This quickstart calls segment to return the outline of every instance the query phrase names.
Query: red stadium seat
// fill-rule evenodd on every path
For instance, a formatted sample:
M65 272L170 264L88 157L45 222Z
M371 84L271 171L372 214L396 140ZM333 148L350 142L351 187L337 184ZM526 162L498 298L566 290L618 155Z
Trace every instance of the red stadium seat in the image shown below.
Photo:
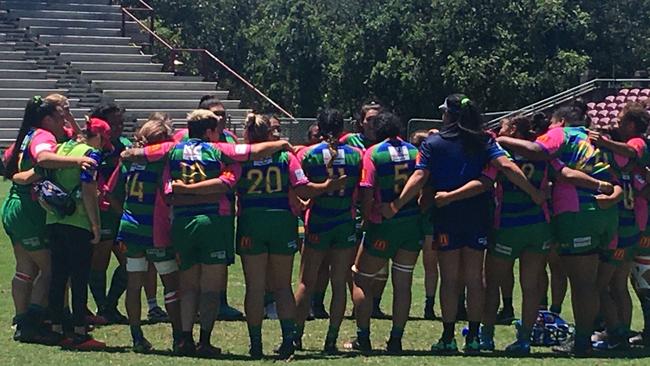
M606 108L607 104L607 103L602 102L597 104L596 105L596 110L604 110Z
M626 99L627 102L636 102L638 98L636 97L638 96L628 96Z
M643 102L649 99L650 99L650 97L648 96L640 96L637 98L637 102Z
M618 108L618 104L616 103L608 103L606 107L607 110L612 111L617 109Z
M613 118L609 121L609 125L613 127L618 127L619 121L619 119L617 118Z
M626 96L620 95L615 98L615 102L620 103L624 103L626 99Z
M597 115L598 117L602 117L604 118L609 116L609 111L607 110L600 110Z
M591 102L587 103L588 110L589 109L594 109L596 105L596 103L592 102Z
M605 97L605 101L610 103L614 102L616 97L612 95Z
M623 96L627 96L629 93L629 89L621 89L618 94Z
M642 89L639 94L641 96L646 96L650 97L650 89Z
M600 118L598 122L599 127L602 128L608 128L610 125L611 118Z
M587 116L592 117L596 117L598 113L598 111L592 109L587 112Z
M592 117L591 120L590 127L597 127L599 124L599 118L595 117Z
M628 95L629 96L638 96L640 92L640 89L634 88L636 89L631 89Z
M619 110L612 110L611 112L610 110L608 117L613 118L619 117L618 116L620 112Z
M617 109L620 110L621 110L625 107L626 103L620 103L619 105L618 103Z

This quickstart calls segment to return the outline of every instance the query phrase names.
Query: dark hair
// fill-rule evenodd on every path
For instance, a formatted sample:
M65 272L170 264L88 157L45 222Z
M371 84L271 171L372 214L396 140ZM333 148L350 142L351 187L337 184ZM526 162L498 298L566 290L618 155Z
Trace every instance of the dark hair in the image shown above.
M564 121L569 126L573 126L580 125L584 122L582 118L582 114L580 109L573 106L563 106L554 111L552 115L552 118L559 121Z
M620 123L622 123L625 121L630 121L634 123L636 133L639 135L645 134L650 123L650 113L644 108L642 104L638 103L634 103L628 102L623 109L622 117Z
M107 121L109 120L108 116L115 113L123 113L124 109L118 105L114 103L102 103L91 110L90 114L90 118L99 118Z
M576 98L570 105L571 107L575 109L577 116L578 120L582 120L583 121L582 125L587 126L589 125L589 121L587 121L587 113L589 108L588 107L582 98Z
M363 132L363 129L362 124L366 116L369 111L374 110L380 113L383 111L383 106L379 103L374 101L370 101L362 105L358 117L356 125L356 128L357 132Z
M465 96L461 94L451 94L446 100L448 108L449 122L439 134L445 138L459 136L466 151L473 153L483 150L485 147L489 136L484 130L484 123L481 115L475 103Z
M534 140L536 136L536 132L534 131L532 119L526 116L516 116L507 120L506 123L510 123L515 129L516 133L524 139L529 141Z
M317 124L313 124L308 127L306 137L307 137L307 141L311 141L312 137L312 129L317 128L318 128L318 126ZM319 130L316 136L320 135L320 130Z
M187 126L188 126L188 134L189 138L195 138L202 139L207 131L208 130L215 130L218 125L218 120L215 115L211 112L204 110L198 109L189 114Z
M545 113L541 112L537 112L539 113L535 113L532 117L532 129L535 133L538 136L543 134L546 133L550 125L550 122Z
M6 163L6 168L4 172L5 179L11 179L18 170L18 164L19 156L24 147L22 145L25 138L31 129L39 127L43 119L47 116L53 115L56 111L57 105L46 101L41 96L34 96L26 105L22 122L16 139L14 142L11 155Z
M209 109L216 106L220 106L225 108L223 102L222 102L214 95L204 95L200 100L198 108L201 109Z
M377 140L378 142L390 138L396 137L400 134L401 122L399 117L390 112L382 112L375 117L374 116L374 121Z
M327 140L331 140L336 139L340 136L343 131L344 120L341 112L335 109L327 108L319 114L317 118L317 122L319 129L321 135Z

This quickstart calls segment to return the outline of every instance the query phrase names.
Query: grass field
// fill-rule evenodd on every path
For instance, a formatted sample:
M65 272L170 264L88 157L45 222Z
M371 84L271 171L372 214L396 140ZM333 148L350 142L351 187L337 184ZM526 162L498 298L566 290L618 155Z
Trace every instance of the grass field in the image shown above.
M212 343L221 347L226 354L220 361L171 357L166 350L171 344L169 325L149 325L144 327L145 334L159 352L149 355L134 354L128 349L131 341L128 326L111 326L98 329L93 333L96 338L107 342L111 349L101 352L78 352L64 351L54 347L20 344L12 341L11 319L14 314L11 291L14 261L10 244L3 230L0 236L0 348L0 365L75 365L79 364L148 365L162 365L176 363L203 365L218 363L229 365L243 364L248 365L268 364L275 361L270 357L262 361L249 361L247 357L248 345L246 326L244 322L220 322L216 325ZM650 360L650 352L642 349L637 349L621 354L601 354L589 359L572 359L556 356L547 348L535 348L531 358L507 358L500 352L471 357L458 356L450 357L431 356L428 351L432 343L441 335L441 322L422 320L424 296L422 267L418 266L415 275L411 313L412 319L407 325L404 341L405 356L397 357L384 355L380 352L367 357L352 353L344 353L340 356L324 356L319 353L327 328L327 321L320 320L308 322L305 329L304 344L306 350L298 353L292 363L299 365L378 365L382 364L401 365L464 365L469 362L483 365L518 364L534 364L552 365L567 364L588 365L623 364L647 365ZM238 261L230 270L229 297L231 303L242 310L244 287L241 265ZM280 331L278 321L264 321L264 345L266 354L270 355L280 338ZM382 349L390 329L390 320L372 322L372 338L374 349ZM503 349L514 337L514 327L498 327L496 333L497 349ZM354 321L347 320L343 323L339 344L355 334ZM642 325L639 304L635 301L633 329L639 329ZM391 293L389 285L383 305L384 311L391 312ZM564 315L569 322L573 319L570 313L570 299L566 299ZM6 183L0 183L0 195L3 200L8 186ZM520 292L515 288L515 305L518 310ZM462 339L458 336L459 345L462 346ZM436 307L436 313L440 315L440 310Z

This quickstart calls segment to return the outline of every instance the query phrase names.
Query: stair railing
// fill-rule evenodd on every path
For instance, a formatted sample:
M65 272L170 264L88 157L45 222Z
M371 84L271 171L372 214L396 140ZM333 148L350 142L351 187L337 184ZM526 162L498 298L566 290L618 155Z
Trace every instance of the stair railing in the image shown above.
M264 93L256 87L249 81L208 50L201 48L186 48L176 47L156 33L154 29L154 23L155 10L142 0L139 1L143 8L126 7L121 5L122 17L122 35L126 37L126 23L127 17L136 22L142 30L149 34L151 46L156 41L163 45L170 53L169 62L165 65L170 71L175 73L178 59L179 56L184 53L190 53L197 54L201 59L200 73L206 78L209 69L208 67L210 60L224 69L257 95L262 98L291 120L296 121L295 117ZM149 23L148 25L134 15L133 12L147 12L149 16Z

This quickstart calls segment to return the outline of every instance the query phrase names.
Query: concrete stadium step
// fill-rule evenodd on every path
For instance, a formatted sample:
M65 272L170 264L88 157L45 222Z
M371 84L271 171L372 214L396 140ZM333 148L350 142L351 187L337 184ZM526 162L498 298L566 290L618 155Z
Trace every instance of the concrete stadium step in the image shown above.
M214 95L220 99L227 99L230 91L218 90L190 90L192 91L184 90L108 90L104 89L103 94L115 99L141 99L145 98L152 99L191 99L195 100L196 106L201 98L206 95Z
M126 119L147 119L152 113L159 112L165 112L169 114L172 119L184 120L192 109L141 109L143 108L135 109L126 108ZM233 118L244 118L249 111L244 109L231 109L226 112ZM88 112L89 108L74 108L70 110L74 116L78 117L82 116ZM0 113L0 117L3 117Z
M30 99L28 96L24 98L0 98L0 105L4 108L24 108ZM79 99L74 99L70 98L69 101L71 107L76 108L79 102Z
M5 146L9 145L14 142L18 134L19 128L21 126L19 126L15 128L5 128L7 127L0 128L0 146Z
M181 99L115 99L116 103L130 110L131 108L152 109L164 110L171 109L179 109L190 110L198 108L198 100L192 99L185 100ZM227 110L240 108L240 100L221 100Z
M61 35L84 36L117 37L121 36L121 28L95 28L73 27L37 26L29 26L29 33L36 35Z
M11 69L14 70L32 70L37 68L37 63L32 60L22 60L24 61L16 60L0 60L0 69L5 70Z
M69 64L74 69L84 71L113 71L136 72L152 72L161 71L163 66L162 64L146 63L128 63L106 62L86 62L74 61Z
M52 3L61 4L72 4L77 3L81 1L85 4L106 5L110 3L110 1L108 0L47 0L47 3L54 4Z
M16 43L14 42L0 42L0 50L3 51L10 51L15 50L16 46Z
M50 44L49 47L53 52L64 53L83 53L106 54L141 54L141 50L140 47L125 45L101 45L79 44L62 44L59 43L55 44Z
M69 3L56 3L40 1L30 1L8 0L6 1L0 1L0 7L4 9L14 9L37 10L41 10L45 9L50 10L69 10L73 9L77 11L94 12L109 12L120 13L120 5L106 5L106 1L102 4L90 4L84 3L84 0L79 0Z
M91 62L93 61L125 63L150 63L152 56L148 55L132 54L134 55L120 54L85 53L61 53L59 56L61 61L65 62L80 61Z
M21 79L46 79L47 75L47 70L40 70L36 69L32 70L20 70L4 69L0 69L0 79L18 78Z
M0 84L0 98L29 98L35 95L45 96L53 93L66 94L68 90L62 89L44 89L10 88L6 88Z
M49 88L54 89L57 82L57 79L37 79L33 80L27 79L0 79L0 85L3 88L20 88L47 89Z
M81 77L86 79L95 80L114 80L135 81L139 80L148 81L202 81L203 78L199 76L177 76L172 73L166 72L129 72L115 71L111 72L101 71L81 71Z
M131 39L127 37L113 37L91 36L77 36L55 35L39 35L39 41L46 44L75 44L80 45L84 44L93 45L121 45L126 46L131 43Z
M0 126L2 126L2 128L9 129L15 129L17 135L18 130L20 127L22 123L22 116L19 118L0 118Z
M121 21L95 20L73 19L51 19L45 18L23 17L18 20L18 25L21 27L46 26L51 27L70 27L93 28L106 28L121 29ZM134 22L127 22L127 29L138 29Z
M0 60L25 60L26 58L26 52L24 51L0 51Z
M121 81L99 80L93 80L91 84L94 88L113 90L216 90L216 82L198 82L176 81Z
M11 19L22 18L56 19L67 19L90 20L121 21L122 18L121 13L97 12L91 12L81 11L71 6L68 10L54 10L50 9L44 10L23 10L17 9L9 11L7 16Z

